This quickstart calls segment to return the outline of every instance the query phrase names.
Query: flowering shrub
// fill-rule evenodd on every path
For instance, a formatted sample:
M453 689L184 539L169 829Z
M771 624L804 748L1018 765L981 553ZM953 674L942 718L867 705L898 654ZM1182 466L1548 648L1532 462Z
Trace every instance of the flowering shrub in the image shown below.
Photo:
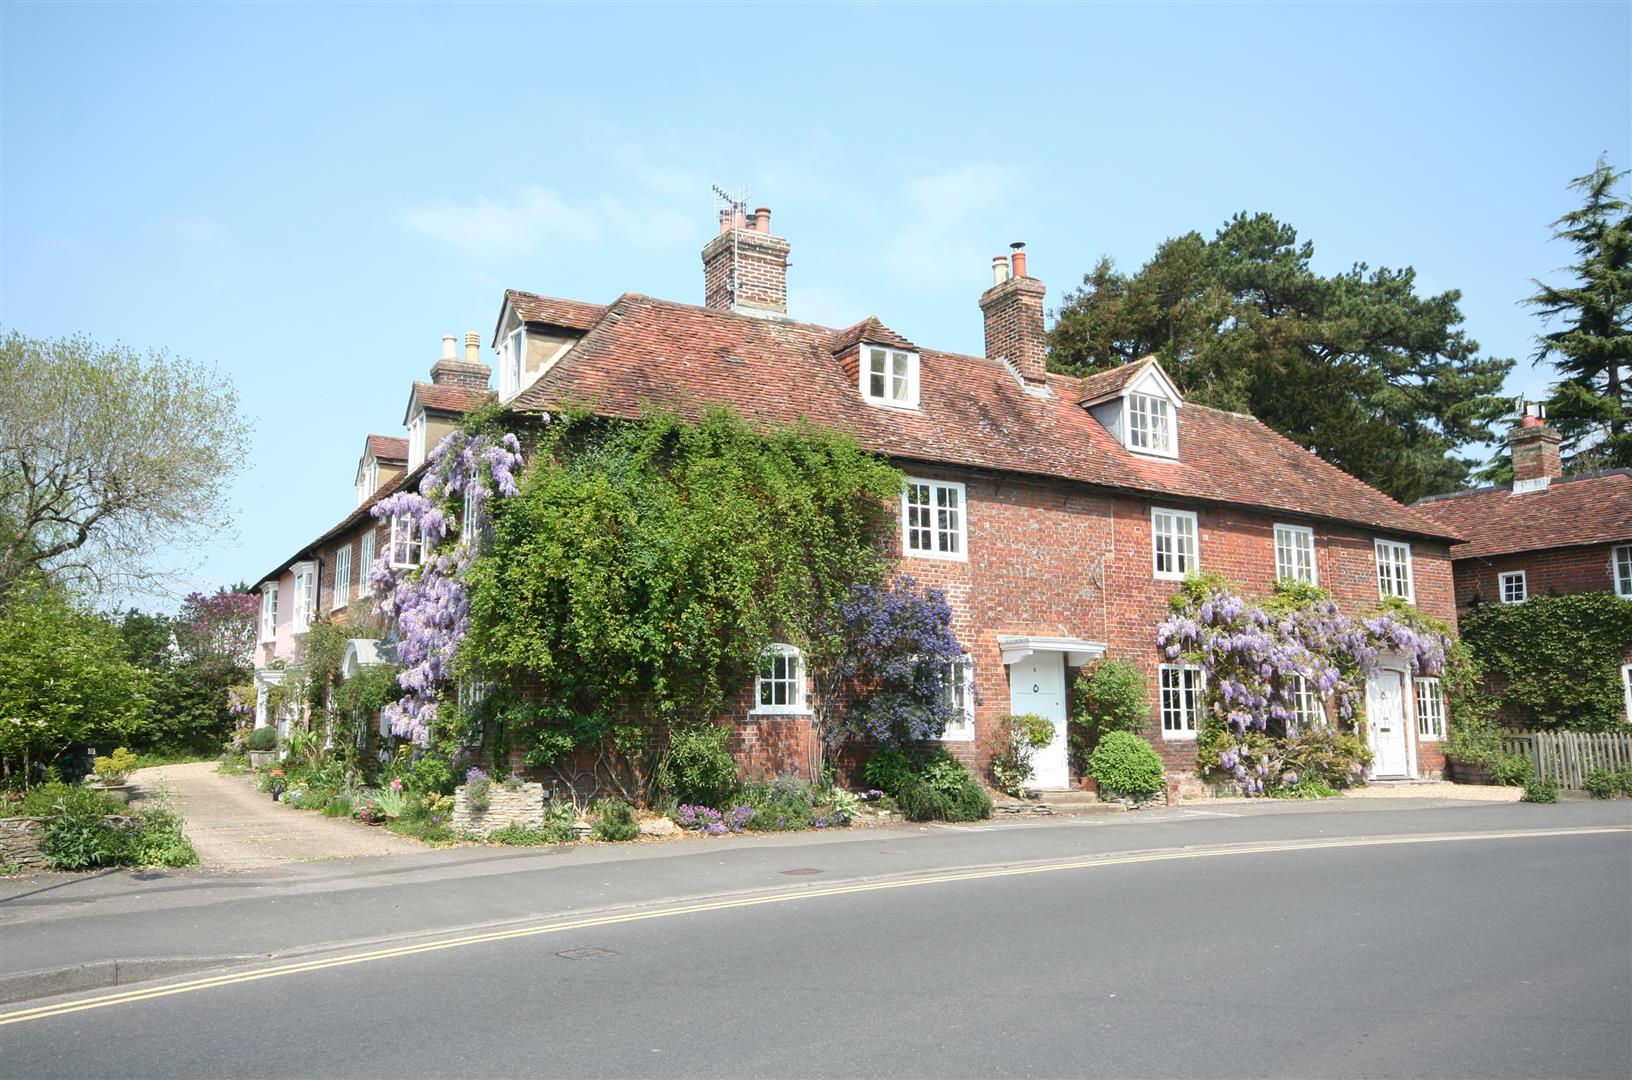
M487 773L480 768L472 767L466 772L465 787L468 803L471 809L477 812L484 812L491 806L491 779Z
M368 572L368 585L378 600L379 613L395 624L398 639L396 655L403 668L396 679L404 695L384 707L383 716L395 736L424 743L436 719L441 694L452 673L455 656L470 627L470 604L464 573L476 553L480 526L491 498L518 494L514 475L521 465L520 445L513 433L497 437L452 431L429 454L430 467L417 492L399 491L378 502L370 512L379 521L396 520L401 528L413 530L421 546L422 562L416 567L394 567L389 542ZM452 507L458 503L472 509L476 520L457 524Z
M1300 677L1317 696L1333 698L1338 724L1357 732L1363 708L1366 679L1377 671L1384 652L1403 656L1416 675L1438 675L1445 667L1452 642L1448 630L1398 600L1387 601L1372 613L1356 618L1344 614L1325 591L1307 585L1279 582L1273 595L1260 603L1245 599L1217 574L1188 578L1172 602L1172 615L1158 627L1157 640L1168 658L1199 664L1206 673L1203 728L1198 745L1198 763L1204 772L1228 777L1246 795L1260 795L1281 784L1285 763L1279 738L1297 725L1296 686ZM1335 786L1364 778L1353 771L1347 776L1325 776Z

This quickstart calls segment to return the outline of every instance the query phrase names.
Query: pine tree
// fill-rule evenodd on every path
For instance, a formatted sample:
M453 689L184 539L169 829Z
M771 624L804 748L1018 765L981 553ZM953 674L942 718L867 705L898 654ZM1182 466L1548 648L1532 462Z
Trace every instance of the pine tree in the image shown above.
M1560 431L1566 467L1571 473L1632 465L1632 206L1615 191L1628 172L1614 171L1601 156L1594 171L1571 182L1570 189L1584 193L1584 205L1552 223L1554 238L1569 241L1578 259L1567 268L1575 282L1561 289L1536 280L1537 293L1526 301L1548 325L1558 324L1557 330L1538 336L1534 363L1550 363L1560 378L1552 388L1548 404L1549 422Z

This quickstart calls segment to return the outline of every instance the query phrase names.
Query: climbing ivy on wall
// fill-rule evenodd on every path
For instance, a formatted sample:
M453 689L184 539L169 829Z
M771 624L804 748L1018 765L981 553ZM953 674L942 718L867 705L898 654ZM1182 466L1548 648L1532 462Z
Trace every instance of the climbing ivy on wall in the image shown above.
M568 415L545 428L516 496L494 506L491 546L468 567L469 628L460 663L474 674L526 689L525 702L509 706L506 723L534 766L548 765L575 747L613 744L631 758L650 745L654 728L719 712L751 681L759 651L773 641L810 649L814 635L857 585L882 585L887 567L880 550L902 487L901 474L842 435L805 425L766 430L718 409L693 422L665 412L626 422Z
M1460 618L1463 639L1486 673L1494 678L1493 691L1506 702L1518 705L1530 715L1523 726L1604 732L1626 724L1625 690L1620 669L1632 640L1632 602L1604 591L1560 596L1535 596L1521 604L1483 604Z

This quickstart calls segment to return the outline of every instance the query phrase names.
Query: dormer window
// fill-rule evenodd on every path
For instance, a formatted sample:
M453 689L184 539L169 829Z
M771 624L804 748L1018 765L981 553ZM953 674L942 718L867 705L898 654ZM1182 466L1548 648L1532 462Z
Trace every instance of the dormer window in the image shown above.
M361 506L373 493L378 487L378 461L370 456L359 465L356 482L357 505Z
M1166 398L1150 394L1130 393L1127 398L1129 447L1135 450L1166 456L1175 456L1171 403Z
M518 327L507 335L502 341L500 347L500 365L501 395L507 398L521 391L527 349L526 332L524 327Z
M427 418L422 408L408 424L408 470L416 469L425 459L426 447Z
M862 349L862 361L859 366L862 397L869 403L902 408L916 408L919 400L919 355L913 352L863 344Z

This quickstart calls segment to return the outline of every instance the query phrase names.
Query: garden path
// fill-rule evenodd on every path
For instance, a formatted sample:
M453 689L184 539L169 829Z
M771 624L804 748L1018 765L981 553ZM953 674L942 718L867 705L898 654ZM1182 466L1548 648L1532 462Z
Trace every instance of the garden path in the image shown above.
M184 832L194 845L202 867L217 869L247 869L301 861L422 851L424 846L383 829L287 806L258 791L247 778L219 775L215 761L151 767L132 772L130 782L139 788L137 798L152 798L162 789L168 791L174 806L185 818Z

